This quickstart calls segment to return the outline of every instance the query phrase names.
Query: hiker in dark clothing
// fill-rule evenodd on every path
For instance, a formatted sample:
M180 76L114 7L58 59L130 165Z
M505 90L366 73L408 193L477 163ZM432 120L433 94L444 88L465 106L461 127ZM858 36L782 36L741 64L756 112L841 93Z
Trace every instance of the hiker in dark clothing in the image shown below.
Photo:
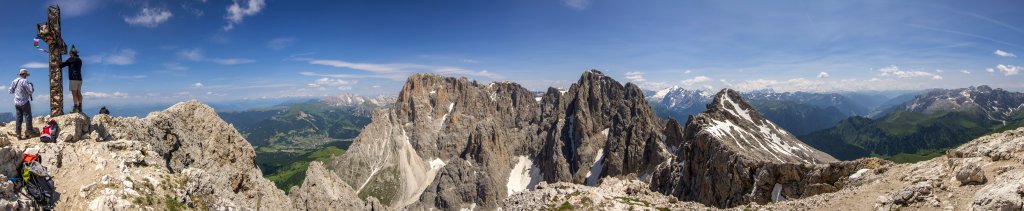
M72 93L73 97L74 107L72 113L82 113L82 93L81 95L82 79L81 71L82 65L82 61L78 55L78 51L73 45L70 51L71 55L68 59L61 64L61 68L68 67L69 78L70 84L70 89Z
M12 81L9 91L10 94L14 94L14 99L16 111L16 124L15 131L19 139L25 137L29 137L31 133L33 133L34 129L32 125L31 106L30 102L32 99L32 95L34 91L34 85L26 78L30 75L26 69L19 69L19 77ZM25 136L22 136L21 123L25 121L26 131Z

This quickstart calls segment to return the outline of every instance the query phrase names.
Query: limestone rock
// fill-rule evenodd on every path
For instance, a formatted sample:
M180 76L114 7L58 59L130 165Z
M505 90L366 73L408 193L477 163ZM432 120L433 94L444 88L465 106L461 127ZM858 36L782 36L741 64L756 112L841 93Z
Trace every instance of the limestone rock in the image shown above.
M977 163L971 163L967 165L962 167L957 171L955 176L958 181L963 185L973 185L986 183L987 179L983 170Z
M632 175L636 177L649 174L670 155L663 124L654 114L644 99L642 91L634 84L622 85L599 71L593 70L584 73L577 82L564 92L553 88L540 97L517 84L506 82L483 84L463 78L450 78L429 74L419 74L410 76L392 108L375 110L372 123L366 127L344 156L327 165L362 196L373 196L393 208L431 209L437 208L446 210L464 208L495 209L509 193L530 189L540 180L552 182L560 181L596 185L604 177ZM522 161L532 163L519 172L510 171ZM513 176L520 180L509 181Z
M307 176L303 182L302 186L294 188L289 192L296 210L356 210L363 209L364 203L358 197L355 192L334 173L324 167L323 163L316 161L310 163L307 172Z
M766 119L743 100L737 92L725 88L715 96L704 113L693 116L687 121L678 150L668 163L660 165L651 182L652 189L687 200L697 201L709 205L724 208L752 202L766 202L783 198L794 199L837 190L842 187L842 179L873 162L869 160L842 162L797 140L793 135Z
M81 114L69 114L54 118L61 126L60 141L56 143L41 143L37 139L15 140L11 126L0 127L0 139L11 140L8 145L0 148L0 174L8 176L16 175L22 152L31 147L41 155L41 164L50 172L60 196L56 209L61 210L154 210L171 209L224 210L292 210L296 208L287 196L262 175L253 162L254 150L236 131L217 116L213 109L196 101L178 103L165 111L155 112L145 118L121 118L99 115L91 119ZM0 186L0 207L7 210L39 209L25 194L11 194L14 190L8 181L1 181ZM42 125L48 118L40 117L34 119L36 125ZM347 196L362 209L363 203L353 196ZM314 173L310 177L316 179L331 173Z
M975 193L970 207L974 210L1020 210L1024 209L1024 171L1017 169L1001 174L1001 177L986 185Z

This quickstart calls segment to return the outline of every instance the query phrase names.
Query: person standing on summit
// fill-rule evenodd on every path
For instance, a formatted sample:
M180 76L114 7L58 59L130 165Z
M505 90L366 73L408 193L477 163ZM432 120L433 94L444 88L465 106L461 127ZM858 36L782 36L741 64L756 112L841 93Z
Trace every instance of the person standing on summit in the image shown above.
M28 70L24 69L20 69L19 73L19 77L12 81L12 83L9 89L9 93L14 94L14 99L16 111L16 124L15 131L19 139L25 137L29 137L34 129L32 125L32 117L30 100L32 100L32 95L34 92L34 86L27 78L29 75ZM25 136L22 136L21 129L21 124L24 120L26 128Z
M60 68L68 67L69 78L70 84L69 86L73 96L74 107L71 113L82 113L82 98L81 89L83 80L81 75L82 61L78 55L78 51L73 44L70 52L71 56L65 61L61 64Z

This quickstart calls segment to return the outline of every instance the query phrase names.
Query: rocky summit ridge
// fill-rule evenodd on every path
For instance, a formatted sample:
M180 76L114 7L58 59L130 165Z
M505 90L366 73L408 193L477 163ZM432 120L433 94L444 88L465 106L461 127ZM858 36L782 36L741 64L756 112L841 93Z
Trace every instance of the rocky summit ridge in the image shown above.
M517 84L508 82L483 84L463 78L451 78L429 74L417 74L409 77L393 107L375 111L373 119L345 155L328 164L362 199L375 199L392 208L423 209L439 208L445 210L470 208L497 209L511 195L536 189L538 184L561 182L594 186L611 177L644 182L657 192L720 207L727 207L754 201L760 202L771 201L773 188L777 199L782 191L786 197L796 198L838 190L837 175L857 171L857 167L881 161L874 160L838 163L830 156L807 146L754 110L733 90L724 90L716 95L708 111L690 119L684 125L673 119L664 121L656 117L639 87L631 83L622 84L596 70L583 72L578 81L564 91L552 88L538 96ZM718 174L701 175L701 165L723 166ZM706 180L683 179L692 176L716 177ZM738 184L719 191L721 184ZM826 172L808 176L813 169Z
M168 210L172 209L209 210L303 210L329 206L336 210L357 209L374 206L341 189L327 192L310 187L304 187L298 190L310 190L305 195L295 191L290 197L264 178L254 163L255 154L251 145L229 124L220 119L212 108L197 101L189 101L174 105L164 111L154 112L143 118L98 115L91 118L80 114L69 114L53 118L61 127L58 143L43 143L34 138L21 140L15 136L13 123L0 127L0 175L15 178L22 153L27 149L38 150L44 166L53 178L59 197L55 209L60 210ZM19 194L13 181L4 180L0 185L0 207L5 210L31 210L41 208L24 194ZM313 164L309 171L308 186L329 182L332 175L320 165ZM349 199L344 207L329 203L323 198L338 198ZM35 125L42 125L49 117L38 117L33 119Z
M143 118L122 118L100 115L90 118L76 113L55 118L63 128L58 144L14 139L13 125L0 126L0 174L13 176L22 150L29 148L39 149L61 195L56 208L70 210L133 210L156 209L241 210L422 210L493 209L522 210L571 208L586 209L827 209L903 208L920 209L1021 209L1024 193L1021 177L1024 128L980 138L948 152L945 156L921 163L896 165L876 158L841 162L804 144L746 104L737 92L726 89L716 94L704 113L689 117L685 122L656 118L636 84L621 84L597 70L585 71L577 82L563 92L552 88L539 97L514 82L485 83L422 73L411 76L391 107L373 110L373 119L343 156L310 164L305 182L284 193L263 177L253 162L254 149L240 134L216 115L212 108L196 101L183 102ZM0 207L7 209L36 209L27 197L16 193L12 182L0 182ZM37 126L47 118L35 118Z

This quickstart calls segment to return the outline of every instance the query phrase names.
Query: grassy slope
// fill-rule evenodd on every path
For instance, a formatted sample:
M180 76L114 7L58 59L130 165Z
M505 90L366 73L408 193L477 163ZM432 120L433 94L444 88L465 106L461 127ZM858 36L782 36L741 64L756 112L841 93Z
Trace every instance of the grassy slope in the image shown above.
M961 144L1004 127L1001 122L993 121L980 114L964 112L955 112L928 114L905 112L894 112L884 118L876 120L859 117L852 117L842 121L834 127L816 132L800 137L801 140L838 158L846 160L870 156L879 157L901 163L925 160L942 155L945 150ZM1008 125L1022 124L1020 122L1008 122Z
M333 142L332 144L314 151L278 151L262 150L257 153L257 164L263 170L264 176L274 182L277 187L283 190L287 191L293 186L301 185L305 177L306 170L308 169L309 162L314 161L328 161L333 157L341 155L346 151Z

